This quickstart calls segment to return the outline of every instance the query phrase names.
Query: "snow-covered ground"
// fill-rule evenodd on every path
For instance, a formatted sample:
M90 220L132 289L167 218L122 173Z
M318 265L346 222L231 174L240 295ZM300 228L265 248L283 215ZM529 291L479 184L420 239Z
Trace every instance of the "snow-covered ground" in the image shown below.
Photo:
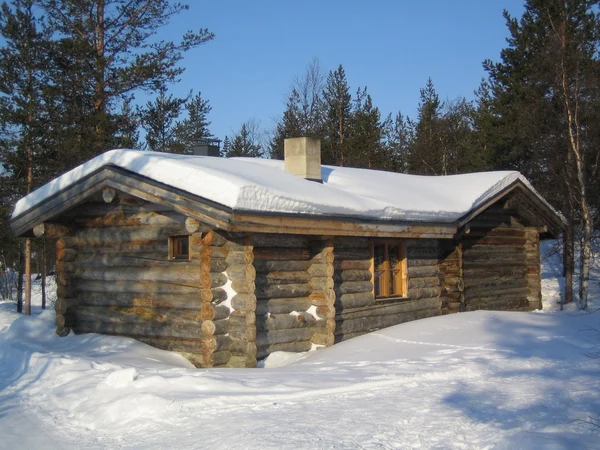
M53 334L54 313L34 308L34 317L16 316L13 303L0 303L0 448L12 449L97 448L241 448L245 449L320 448L557 449L600 448L600 427L594 425L600 417L600 360L588 356L600 346L600 313L579 313L571 306L558 313L556 303L559 296L559 266L552 258L544 265L544 312L528 313L472 312L422 320L393 327L304 355L274 354L263 369L193 369L188 362L176 354L157 350L130 339L89 334L59 338ZM599 273L594 271L592 311L599 306Z

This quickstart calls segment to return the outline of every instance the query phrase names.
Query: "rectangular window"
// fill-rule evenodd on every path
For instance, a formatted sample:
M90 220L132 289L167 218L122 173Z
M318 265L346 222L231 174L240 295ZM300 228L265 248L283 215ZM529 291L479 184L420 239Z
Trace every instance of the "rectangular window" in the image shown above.
M408 283L406 253L406 247L405 243L396 241L388 242L374 242L372 245L372 257L371 264L373 276L374 294L376 298L397 297L402 297L404 298L408 296Z
M169 260L189 260L189 236L184 235L182 236L171 236L169 239Z

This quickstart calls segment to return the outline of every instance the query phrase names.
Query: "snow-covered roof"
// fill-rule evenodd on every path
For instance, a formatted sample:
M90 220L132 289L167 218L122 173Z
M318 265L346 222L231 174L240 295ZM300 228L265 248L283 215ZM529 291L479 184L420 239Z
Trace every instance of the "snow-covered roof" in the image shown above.
M519 172L502 171L443 176L419 176L372 170L329 166L322 166L322 183L309 181L284 171L284 161L253 158L223 158L181 155L134 150L112 150L98 156L55 179L26 196L17 203L12 218L17 217L89 175L106 166L115 166L241 212L304 214L330 216L346 216L360 219L423 222L452 223L484 204L507 187L518 181L528 186L539 199L551 208Z

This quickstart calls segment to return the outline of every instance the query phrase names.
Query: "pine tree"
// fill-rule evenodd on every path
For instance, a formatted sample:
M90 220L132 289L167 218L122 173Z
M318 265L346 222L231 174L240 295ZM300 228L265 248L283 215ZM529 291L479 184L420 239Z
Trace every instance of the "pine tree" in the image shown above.
M231 151L231 142L228 137L226 135L223 141L223 146L221 152L221 156L227 156Z
M387 161L386 169L395 172L408 173L410 169L410 159L415 137L415 124L407 117L398 112L393 121L390 116L386 121L385 134Z
M230 150L224 154L227 157L263 157L263 152L262 147L259 142L258 135L258 125L253 120L243 123L238 133L235 133L231 141Z
M177 121L181 113L181 110L187 99L175 97L171 94L167 94L166 88L162 87L159 91L159 94L155 100L147 103L141 113L143 126L146 131L146 145L148 150L163 152L175 152L183 146L177 141L177 130L179 125Z
M504 13L511 36L508 40L508 47L502 51L500 63L485 62L493 92L495 112L499 118L500 138L495 153L496 161L503 165L522 170L547 197L559 203L569 222L565 254L571 255L577 223L581 223L582 242L579 292L580 306L586 309L591 255L591 237L594 219L589 193L593 192L598 183L599 148L594 145L600 132L597 119L600 93L600 28L598 14L599 0L527 0L522 18L518 20ZM566 266L573 266L568 256Z
M0 69L2 73L0 80L0 92L2 96L0 103L0 125L3 131L0 163L6 173L3 177L8 177L11 188L6 194L12 199L28 193L45 179L44 166L37 161L43 159L45 129L48 125L44 99L44 89L47 82L47 75L42 69L46 64L48 56L48 33L44 24L34 13L35 2L31 0L14 0L9 4L3 2L0 18L0 33L3 39L3 46L0 50ZM31 314L31 266L32 238L26 238L24 252L25 276L25 314Z
M177 152L187 154L192 154L194 145L203 139L212 137L209 127L211 123L208 119L208 115L212 109L208 100L203 99L200 92L195 95L191 96L184 106L187 113L187 117L178 123L175 129L175 133L178 147L180 147Z
M324 134L325 140L322 144L322 160L324 164L331 164L341 166L345 166L348 150L348 145L347 140L351 119L351 96L343 67L339 65L338 69L329 73L323 95L325 104L326 114L324 129Z
M176 80L185 68L178 65L184 53L213 38L213 34L204 29L193 32L186 32L180 42L164 41L152 41L152 37L176 15L187 9L187 5L167 0L136 2L125 0L40 0L58 39L57 56L59 60L57 76L63 79L76 78L77 82L70 86L74 92L92 113L84 116L72 114L92 122L93 132L88 138L91 142L81 149L84 154L70 163L75 164L107 149L111 144L114 120L112 116L114 107L140 89L152 91ZM82 106L77 100L75 105Z
M366 87L362 89L358 89L354 101L349 129L350 129L348 139L350 151L347 157L347 166L362 167L374 169L382 169L386 167L387 157L383 143L384 130L385 126L381 121L381 115L378 108L373 105L371 96L367 92Z
M415 130L415 141L411 153L409 165L411 173L435 175L444 173L439 151L440 143L439 139L440 131L440 118L442 105L431 78L428 78L425 88L420 89L420 100L418 108L418 117Z

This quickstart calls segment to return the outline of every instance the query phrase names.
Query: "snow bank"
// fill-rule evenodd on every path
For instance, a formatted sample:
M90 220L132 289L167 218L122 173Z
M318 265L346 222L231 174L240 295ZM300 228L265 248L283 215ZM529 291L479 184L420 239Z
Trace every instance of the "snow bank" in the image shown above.
M43 186L18 202L13 213L13 219L91 173L106 166L116 166L223 205L238 211L310 214L333 216L342 215L368 219L449 222L455 221L517 180L532 186L517 172L491 172L439 177L418 176L371 170L322 166L323 184L311 182L285 172L282 161L251 158L235 158L231 159L127 150L113 150L100 155Z

